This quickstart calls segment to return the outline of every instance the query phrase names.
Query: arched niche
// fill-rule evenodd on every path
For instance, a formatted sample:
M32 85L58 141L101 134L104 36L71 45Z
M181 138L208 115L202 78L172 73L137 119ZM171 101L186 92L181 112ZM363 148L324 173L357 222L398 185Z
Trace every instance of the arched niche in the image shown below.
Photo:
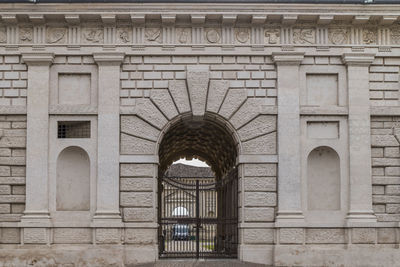
M340 181L340 160L336 151L329 147L321 146L312 150L308 156L307 163L307 206L309 211L332 211L341 209L341 203L340 199L341 197L340 190L341 186Z
M57 161L56 199L56 207L57 211L90 211L90 160L86 151L79 147L72 146L64 149L59 155Z

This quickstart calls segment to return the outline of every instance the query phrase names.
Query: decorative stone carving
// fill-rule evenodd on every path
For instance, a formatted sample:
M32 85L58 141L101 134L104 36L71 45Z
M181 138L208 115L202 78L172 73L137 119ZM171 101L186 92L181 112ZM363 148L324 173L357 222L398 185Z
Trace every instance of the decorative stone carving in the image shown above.
M211 28L212 29L207 29L205 35L206 36L206 40L210 43L219 43L221 39L221 35L219 30Z
M392 44L398 44L396 45L400 44L400 26L398 23L396 26L391 29L391 40Z
M186 44L191 43L191 28L177 28L176 31L176 40L178 40L178 42L182 44Z
M47 42L50 43L65 43L66 37L66 28L49 28L48 32L47 33Z
M268 28L270 29L266 29L264 33L265 39L265 43L270 44L279 44L280 42L280 29L276 28Z
M85 41L89 43L101 43L103 40L104 36L103 29L99 28L87 28L83 29L83 36Z
M129 32L130 32L129 28L120 28L118 29L117 30L117 39L118 43L122 43L125 44L130 42L131 40Z
M161 43L162 38L161 37L161 28L146 28L145 33L145 37L147 42L153 43L154 42Z
M34 29L25 27L26 28L20 28L19 31L19 38L22 43L28 43L32 41L33 39L33 30Z
M340 45L343 44L347 43L348 39L348 33L347 29L343 28L332 28L330 29L329 30L329 39L332 44Z
M240 43L244 44L249 42L250 40L250 33L249 29L245 28L239 28L235 30L235 34L236 40Z
M5 43L7 40L6 28L2 27L0 29L0 43Z
M293 42L296 44L314 44L316 39L315 33L315 29L311 28L295 28L297 29L293 29Z
M377 31L375 29L367 28L363 30L363 42L366 44L375 44L377 40Z

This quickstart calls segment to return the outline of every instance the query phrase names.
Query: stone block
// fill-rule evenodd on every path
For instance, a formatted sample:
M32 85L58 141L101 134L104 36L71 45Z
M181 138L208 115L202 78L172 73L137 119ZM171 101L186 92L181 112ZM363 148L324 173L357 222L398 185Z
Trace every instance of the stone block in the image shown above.
M400 214L376 214L377 220L380 222L399 222L400 220Z
M230 89L225 97L225 98L218 113L222 116L228 120L231 116L241 105L247 98L247 91L244 89Z
M373 209L374 213L385 213L386 211L386 205L373 205Z
M235 128L235 129L239 129L242 126L247 123L261 113L261 106L263 103L263 99L261 98L248 98L246 101L232 117L230 121Z
M99 228L95 230L96 239L96 243L103 244L119 244L121 241L121 229L115 228Z
M11 168L8 166L0 166L0 176L10 176L11 174Z
M127 155L148 154L153 154L155 151L155 147L156 143L152 141L125 134L121 134L120 144L120 148L121 154Z
M385 147L384 152L384 156L387 157L400 157L400 151L399 147Z
M25 186L20 186L14 185L16 186L12 186L12 194L15 195L25 195L26 190Z
M121 178L120 183L120 190L123 191L152 191L154 182L153 183L153 178Z
M377 147L394 146L398 146L399 144L394 136L395 135L372 135L371 138L371 144L373 147Z
M191 106L192 108L192 112L194 116L200 116L204 115L209 81L209 73L208 69L191 69L187 71L187 86L189 94Z
M22 214L24 212L25 208L25 204L11 204L11 213L16 214Z
M169 81L169 90L171 94L178 109L179 113L183 113L191 111L190 110L190 106L188 93L186 83L186 81L182 80L176 80L172 81Z
M48 241L48 233L46 228L24 228L23 231L23 239L25 244L46 244Z
M385 174L388 176L399 176L400 174L400 167L386 167L385 170Z
M25 203L25 196L23 195L0 195L0 203Z
M400 158L373 158L372 161L372 166L376 167L377 166L400 166Z
M390 185L386 186L386 194L391 195L400 195L400 185Z
M245 192L244 195L245 195L244 200L244 205L248 207L273 206L276 206L277 197L276 199L276 193L266 192Z
M378 244L392 244L396 243L396 228L377 228L378 234Z
M53 231L53 242L56 244L88 244L92 243L92 229L88 228L54 228Z
M245 141L251 139L255 137L276 131L277 124L276 123L276 116L264 115L262 115L255 118L255 119L251 121L239 130L238 133L242 141Z
M373 186L372 189L372 193L375 194L384 194L385 192L385 187L383 186Z
M152 244L156 243L157 237L157 230L155 229L150 229L130 228L126 228L125 233L125 243L130 244L136 244L145 245Z
M144 99L140 99L136 100L136 109L137 115L144 119L145 120L159 129L162 129L167 122L167 120L164 116L150 100L148 99L142 98Z
M123 211L123 217L125 222L150 222L154 221L154 209L152 208L124 208Z
M222 102L229 88L229 81L210 80L209 91L208 89L207 107L207 111L213 112L216 113L218 112Z
M242 142L242 147L244 155L245 154L276 154L277 150L277 139L276 132L271 132L273 133L268 134L249 140L245 142Z
M274 208L261 208L257 207L259 208L245 208L244 211L244 218L246 222L270 222L274 221L275 216L275 212Z
M345 229L338 229L340 228L332 229L328 229L308 228L310 229L306 229L306 243L309 244L341 244L346 243Z
M280 228L279 233L279 242L282 244L302 244L304 241L304 229L302 228Z
M7 214L11 212L11 205L9 204L0 204L0 214Z
M24 137L2 137L0 140L0 147L3 147L8 148L6 147L15 148L25 148L26 144L26 138Z
M25 157L0 157L0 165L20 165L18 166L24 165L26 164ZM4 136L3 140L5 138Z
M0 184L25 184L25 177L0 177Z
M382 203L382 204L391 203L400 203L400 196L388 195L374 195L373 198L373 203L377 204Z
M20 228L8 228L4 227L0 229L1 234L0 243L3 244L19 244L20 242Z
M154 175L154 165L152 164L120 164L120 175L123 177L153 177Z
M374 228L353 228L352 231L352 243L355 244L374 244L376 239L376 229Z
M179 114L168 90L164 89L153 89L150 94L150 98L157 106L166 117L170 120Z
M15 166L11 166L11 176L25 176L26 174L26 169L25 167Z
M151 192L121 192L120 195L121 202L121 206L147 207L151 207L153 204L153 193Z
M387 204L386 207L386 212L390 214L395 214L400 213L400 204Z
M247 191L276 191L276 178L274 177L245 177L244 184L244 190Z
M196 64L198 60L197 57L193 56L175 56L173 57L172 58L172 63L176 63L189 64Z
M385 168L379 167L373 167L372 170L372 175L375 176L383 176L385 172Z
M249 244L273 244L274 242L274 229L271 229L268 228L264 229L243 229L244 243Z
M245 177L254 176L276 176L276 164L245 164L244 169L244 173Z
M0 195L7 195L11 194L11 186L9 185L0 185Z

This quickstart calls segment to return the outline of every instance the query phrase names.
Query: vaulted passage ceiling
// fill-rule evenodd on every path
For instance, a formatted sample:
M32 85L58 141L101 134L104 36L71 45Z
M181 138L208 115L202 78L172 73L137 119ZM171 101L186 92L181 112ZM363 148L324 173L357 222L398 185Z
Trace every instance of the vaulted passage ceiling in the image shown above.
M162 173L177 159L184 157L188 159L197 158L206 162L210 165L217 178L222 178L235 164L237 153L237 145L229 132L222 126L208 119L200 120L184 119L171 126L165 135L160 145L159 151L160 163L160 170Z

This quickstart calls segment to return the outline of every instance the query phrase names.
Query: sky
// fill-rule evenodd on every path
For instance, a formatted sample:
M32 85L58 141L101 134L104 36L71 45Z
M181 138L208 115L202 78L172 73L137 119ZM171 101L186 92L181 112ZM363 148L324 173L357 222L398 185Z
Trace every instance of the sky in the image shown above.
M197 159L188 160L184 159L180 159L177 161L173 162L173 164L181 163L184 164L193 166L202 167L209 167L206 163Z

